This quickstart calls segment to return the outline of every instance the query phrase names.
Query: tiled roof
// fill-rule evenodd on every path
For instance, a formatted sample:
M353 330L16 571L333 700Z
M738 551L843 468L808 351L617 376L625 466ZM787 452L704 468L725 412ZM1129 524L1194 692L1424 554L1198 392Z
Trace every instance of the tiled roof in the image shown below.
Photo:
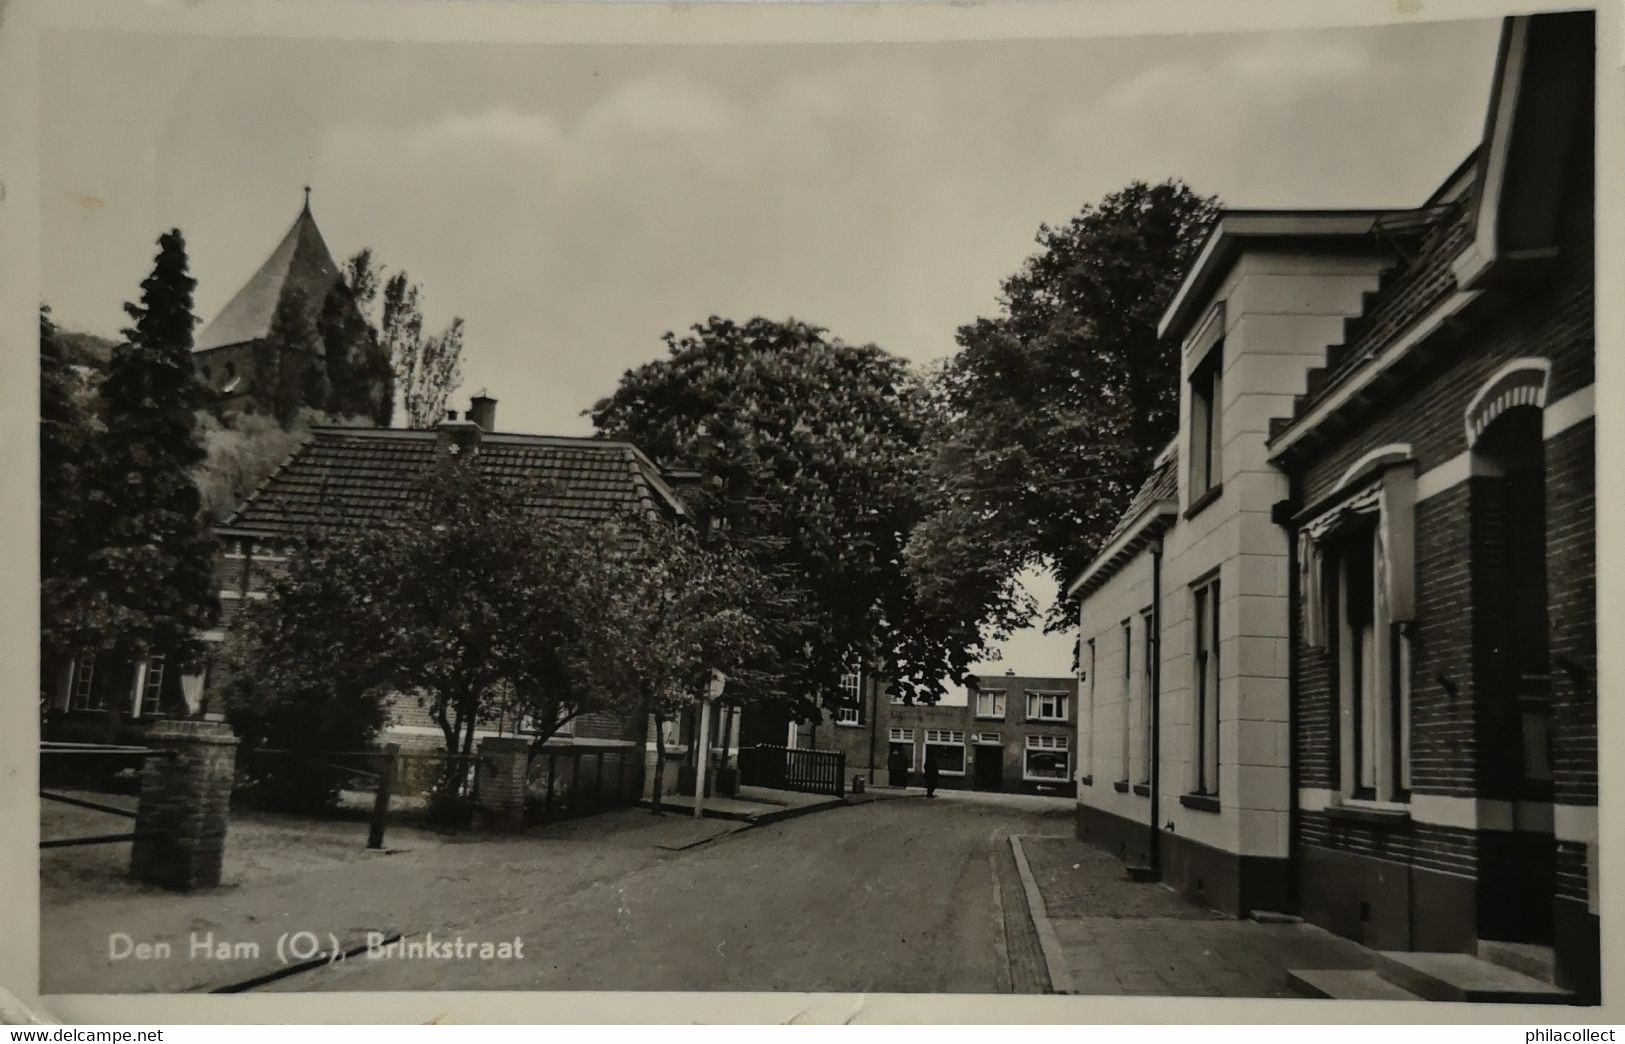
M1096 557L1071 585L1068 592L1088 594L1116 572L1139 548L1140 540L1127 547L1118 547L1119 542L1158 503L1177 499L1177 473L1179 457L1176 446L1170 445L1158 458L1151 473L1136 492L1114 528L1101 545Z
M1109 547L1149 508L1157 502L1172 499L1177 496L1177 467L1178 455L1176 450L1161 460L1136 493L1118 523L1102 546Z
M416 480L434 465L439 436L432 430L320 428L225 521L225 527L296 536L317 526L347 528L377 524L397 517L410 502ZM549 489L535 504L537 510L566 520L595 521L632 509L682 515L682 504L653 463L630 443L590 438L489 434L481 436L476 460L491 478L540 480Z
M319 308L329 291L340 277L340 271L316 225L307 204L271 255L210 323L201 331L194 344L194 351L200 352L252 341L266 336L282 296L292 289L302 290L311 309Z

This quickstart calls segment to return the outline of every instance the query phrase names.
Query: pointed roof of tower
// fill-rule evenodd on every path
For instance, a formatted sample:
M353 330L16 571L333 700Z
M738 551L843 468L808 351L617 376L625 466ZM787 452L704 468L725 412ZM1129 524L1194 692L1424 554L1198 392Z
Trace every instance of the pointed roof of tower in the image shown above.
M303 290L312 308L318 308L341 273L315 222L309 206L309 190L307 186L304 206L293 224L269 257L203 330L195 341L194 350L199 352L260 339L268 334L277 308L283 297L292 289Z

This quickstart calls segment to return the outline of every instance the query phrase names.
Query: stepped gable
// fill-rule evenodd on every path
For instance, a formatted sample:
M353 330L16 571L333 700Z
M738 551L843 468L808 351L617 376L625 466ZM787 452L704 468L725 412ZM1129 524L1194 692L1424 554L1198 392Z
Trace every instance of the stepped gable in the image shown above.
M296 537L316 527L356 528L385 523L399 516L413 496L414 484L433 465L442 442L435 430L317 428L310 439L225 521L224 527L280 537ZM572 521L590 522L614 518L631 509L677 517L685 512L680 501L651 461L630 443L592 438L491 434L481 436L476 460L492 480L538 480L551 487L534 505L539 512Z
M1272 418L1270 436L1276 435L1315 405L1321 398L1372 359L1419 318L1458 289L1453 262L1472 239L1472 213L1457 199L1405 214L1409 218L1421 218L1425 223L1396 230L1396 263L1382 272L1377 290L1366 294L1361 314L1344 320L1342 340L1327 347L1325 364L1307 371L1305 392L1295 397L1291 416ZM1383 232L1381 221L1373 229L1379 237Z

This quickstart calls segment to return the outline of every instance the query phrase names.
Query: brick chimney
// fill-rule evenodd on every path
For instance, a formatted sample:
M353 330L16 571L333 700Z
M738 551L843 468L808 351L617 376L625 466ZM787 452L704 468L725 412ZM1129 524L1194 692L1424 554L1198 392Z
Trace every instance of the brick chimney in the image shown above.
M459 454L478 451L482 431L480 425L468 419L459 420L455 409L448 409L446 418L436 426L436 454Z
M489 433L495 430L495 421L497 400L482 390L471 398L470 408L466 414L466 419L478 425L483 432Z

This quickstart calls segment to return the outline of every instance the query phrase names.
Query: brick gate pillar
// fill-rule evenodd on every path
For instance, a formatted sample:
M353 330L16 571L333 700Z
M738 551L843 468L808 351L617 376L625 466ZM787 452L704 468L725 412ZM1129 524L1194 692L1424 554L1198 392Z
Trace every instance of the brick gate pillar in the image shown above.
M227 723L189 719L161 723L146 734L147 745L172 751L172 756L150 755L144 765L135 829L141 837L132 843L130 875L141 881L183 891L216 886L220 883L238 741Z
M531 746L529 739L514 737L486 737L480 741L477 750L478 759L477 799L479 807L493 814L494 821L501 829L520 830L524 825Z

